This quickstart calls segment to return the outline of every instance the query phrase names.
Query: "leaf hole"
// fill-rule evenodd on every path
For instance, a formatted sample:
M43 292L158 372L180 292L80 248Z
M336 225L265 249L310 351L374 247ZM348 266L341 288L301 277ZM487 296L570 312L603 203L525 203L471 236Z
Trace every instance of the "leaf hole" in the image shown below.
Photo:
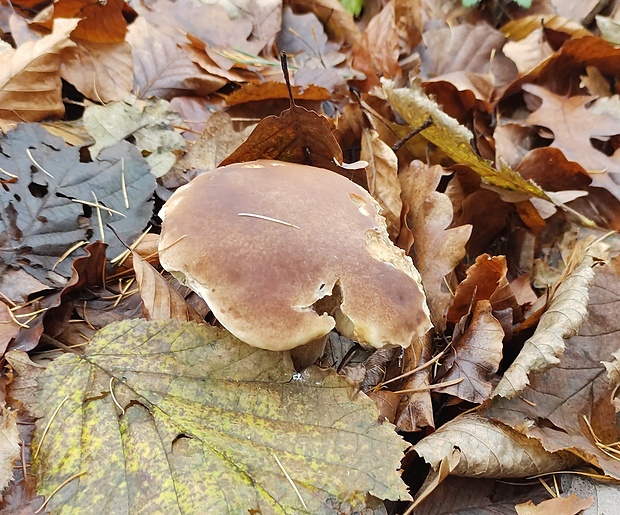
M33 197L38 198L43 198L48 195L49 191L48 187L44 185L38 184L34 182L31 182L28 186L28 188Z

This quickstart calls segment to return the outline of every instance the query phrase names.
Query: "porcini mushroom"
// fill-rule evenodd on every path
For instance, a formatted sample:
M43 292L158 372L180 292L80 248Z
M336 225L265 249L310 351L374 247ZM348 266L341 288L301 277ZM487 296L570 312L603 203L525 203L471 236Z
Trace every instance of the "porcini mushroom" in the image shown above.
M203 173L174 193L162 209L163 223L159 245L160 261L163 267L201 296L224 327L241 340L252 346L274 350L292 349L323 337L335 327L342 334L369 347L409 346L413 338L423 336L432 327L419 274L408 256L390 242L379 206L367 191L346 178L328 170L285 162L262 160L235 164Z

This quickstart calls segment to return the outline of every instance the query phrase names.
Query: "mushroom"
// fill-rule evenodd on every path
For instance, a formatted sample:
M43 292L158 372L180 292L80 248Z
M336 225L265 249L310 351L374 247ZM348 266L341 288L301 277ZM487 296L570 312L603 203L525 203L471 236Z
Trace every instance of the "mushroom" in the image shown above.
M162 208L163 223L159 245L160 262L164 268L203 298L221 324L234 335L251 346L278 351L291 349L325 337L335 326L342 335L371 347L397 346L408 347L414 338L423 336L432 326L419 274L409 257L389 240L384 219L379 213L380 207L368 192L343 176L325 169L279 161L261 160L234 164L203 173L175 192Z

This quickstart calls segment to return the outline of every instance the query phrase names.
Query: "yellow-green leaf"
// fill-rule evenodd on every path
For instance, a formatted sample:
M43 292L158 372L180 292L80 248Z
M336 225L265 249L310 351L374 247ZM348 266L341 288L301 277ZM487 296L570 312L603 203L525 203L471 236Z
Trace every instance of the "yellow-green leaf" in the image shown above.
M48 496L65 481L70 480L51 497L48 508L57 513L203 513L216 514L259 513L333 513L335 507L347 506L347 511L364 508L367 492L379 498L402 499L410 498L397 470L407 445L393 430L393 425L377 423L378 410L364 394L356 394L341 376L314 368L295 376L284 363L281 354L248 347L224 331L191 323L134 320L110 325L97 334L83 356L67 354L52 363L38 381L39 415L33 447L37 451L33 463L41 494Z
M427 119L432 118L432 125L423 131L422 135L429 141L436 145L456 163L468 166L482 178L487 185L514 192L530 197L536 197L552 202L548 195L532 182L526 180L506 165L498 169L494 168L491 162L479 156L472 147L473 134L456 120L441 110L440 106L425 94L419 84L415 83L409 88L395 88L391 82L385 81L383 87L389 102L399 115L413 128L420 127Z

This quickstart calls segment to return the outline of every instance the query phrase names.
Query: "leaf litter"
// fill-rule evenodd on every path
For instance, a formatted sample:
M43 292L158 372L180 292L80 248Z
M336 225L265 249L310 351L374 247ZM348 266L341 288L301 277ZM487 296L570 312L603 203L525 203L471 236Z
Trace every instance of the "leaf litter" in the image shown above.
M262 512L411 513L409 502L384 503L381 499L416 499L416 514L468 508L506 513L590 510L588 496L607 503L618 487L597 482L597 477L618 478L618 350L614 317L620 221L616 166L620 134L615 84L620 80L620 53L615 46L618 3L572 2L468 2L303 0L250 2L158 0L146 6L121 2L58 1L48 8L17 0L10 11L1 6L0 128L0 347L9 364L0 377L2 409L17 414L17 429L7 414L12 443L22 442L21 454L6 453L0 469L13 473L0 507L11 512L41 508L35 482L52 512L68 500L100 513L92 498L108 499L125 512L175 510L204 513L202 499L221 500L223 491L245 512L252 501ZM334 333L319 363L342 373L311 368L294 378L288 356L263 354L269 369L237 370L226 355L263 356L216 329L173 320L217 323L207 306L161 270L156 254L160 208L176 188L220 164L272 157L330 168L367 188L383 208L392 240L411 256L422 278L435 328L402 353L389 348L372 354ZM566 470L592 475L590 490L574 490L566 473L552 483L520 481L531 474ZM199 351L176 348L179 340L165 332L174 325L204 339L205 361L178 361ZM235 398L246 408L238 417L206 417L196 406L212 409ZM340 413L349 413L316 442L306 440L310 420L331 420ZM261 408L280 415L281 429L272 433L256 429ZM416 448L402 459L406 444L376 418L389 420ZM387 442L378 453L373 443L356 433L361 427ZM278 61L286 50L292 88L286 88ZM246 388L229 378L250 373L261 379ZM604 239L608 254L583 251L595 239ZM123 323L135 328L134 339L114 339ZM26 352L41 366L26 365L15 359L16 348ZM107 223L136 251L129 258ZM35 445L31 446L34 404L40 417ZM243 446L231 428L262 443ZM47 370L33 399L33 378L47 365ZM53 382L66 392L47 404ZM214 514L235 512L223 502L212 506ZM78 435L94 445L84 454ZM513 477L512 493L498 480ZM149 346L161 350L156 363ZM335 462L320 461L335 451Z

